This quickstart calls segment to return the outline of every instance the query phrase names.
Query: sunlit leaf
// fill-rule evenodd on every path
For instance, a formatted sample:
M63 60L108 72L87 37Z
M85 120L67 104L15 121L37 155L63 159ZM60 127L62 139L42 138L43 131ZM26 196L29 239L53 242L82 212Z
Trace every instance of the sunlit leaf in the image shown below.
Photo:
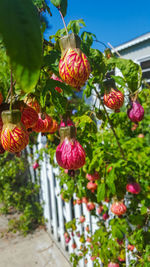
M38 14L36 9L31 0L0 0L0 32L2 35L4 44L5 44L8 57L9 55L12 70L15 76L16 81L20 86L23 91L28 92L32 92L38 80L41 65L42 57L42 40L40 28L40 22Z

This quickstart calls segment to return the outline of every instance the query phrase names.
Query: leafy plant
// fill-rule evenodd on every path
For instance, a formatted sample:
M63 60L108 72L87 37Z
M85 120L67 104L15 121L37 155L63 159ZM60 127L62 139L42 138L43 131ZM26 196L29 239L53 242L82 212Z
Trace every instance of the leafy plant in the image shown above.
M41 224L44 224L43 213L42 206L38 203L39 195L39 188L38 184L34 184L30 181L29 177L28 164L26 159L22 157L23 158L17 158L5 152L5 155L0 157L0 201L2 204L1 212L5 214L11 213L12 208L18 213L17 220L9 220L9 229L15 231L19 230L25 235L33 230Z

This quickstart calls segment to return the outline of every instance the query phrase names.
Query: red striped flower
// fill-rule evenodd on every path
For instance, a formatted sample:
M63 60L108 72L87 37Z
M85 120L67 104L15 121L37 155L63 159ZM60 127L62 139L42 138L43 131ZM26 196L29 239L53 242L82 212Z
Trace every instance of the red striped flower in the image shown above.
M78 90L84 85L90 74L91 68L90 70L90 65L87 58L84 53L82 53L79 49L78 51L76 50L68 49L66 53L62 59L60 59L59 66L59 73L62 79L63 80L68 84L75 88L79 89Z
M124 212L125 214L127 209L126 206L122 203L124 202L119 201L118 202L114 202L111 207L111 212L114 213L114 214L119 216L124 214Z
M26 129L31 128L33 128L36 124L38 119L38 115L36 111L32 108L28 106L24 106L26 107L21 107L21 113L22 111L21 120L22 122L26 128Z
M14 110L12 111L3 111L2 114L3 127L1 135L1 141L3 148L7 151L14 153L19 152L25 148L28 143L29 139L28 133L27 132L24 126L21 122L21 114L19 110Z
M104 98L104 103L107 107L116 111L117 112L119 112L119 110L122 106L124 102L124 97L123 93L116 89L111 88L110 91L106 92L105 91Z
M88 78L90 74L91 70L90 65L86 56L80 49L80 39L77 35L73 34L68 35L70 36L65 36L61 38L60 43L61 50L62 52L62 56L59 63L59 74L63 81L75 88L79 91L81 86L83 86Z
M53 126L53 122L51 117L45 113L46 114L38 114L38 116L39 116L36 124L33 128L33 131L38 132L46 133L47 132L51 132L51 130Z
M30 107L34 109L37 113L40 113L40 106L38 102L35 98L36 97L31 98L33 97L27 97L24 102L26 103L24 104L26 104Z

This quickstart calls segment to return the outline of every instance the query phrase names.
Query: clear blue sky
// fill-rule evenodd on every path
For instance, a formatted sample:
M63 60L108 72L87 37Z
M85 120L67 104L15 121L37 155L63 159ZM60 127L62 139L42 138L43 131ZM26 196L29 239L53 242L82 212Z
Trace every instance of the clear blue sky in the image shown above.
M68 24L70 20L83 19L87 25L84 29L97 35L97 39L105 43L110 42L114 47L120 44L136 37L150 31L150 0L137 1L133 0L119 1L120 0L114 1L105 0L107 1L95 0L68 0L68 5L67 14L65 18L66 24ZM49 18L49 23L51 27L47 30L46 35L46 39L50 35L54 34L60 28L64 28L58 11L50 2L50 0L46 0L46 2L50 3L50 9L51 9L53 16ZM103 46L99 44L95 43L93 47L98 49L103 50Z

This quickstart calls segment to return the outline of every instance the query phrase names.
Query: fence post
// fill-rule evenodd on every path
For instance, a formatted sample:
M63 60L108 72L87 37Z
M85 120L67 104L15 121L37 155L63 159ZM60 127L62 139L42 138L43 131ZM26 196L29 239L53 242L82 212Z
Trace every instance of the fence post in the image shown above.
M56 193L58 208L58 225L60 240L61 244L64 249L66 248L64 233L65 226L64 223L63 205L63 202L60 195L61 188L60 188L58 179L55 176L56 182ZM55 168L54 171L55 175L58 176L59 174L59 168Z
M31 180L34 184L35 180L35 175L33 167L32 168L33 162L31 156L31 150L29 146L29 145L26 147L28 157L27 155L27 158L29 163L29 167L31 178Z
M47 220L48 221L47 225L49 232L51 228L50 207L50 201L49 190L50 190L48 182L47 167L47 160L45 152L43 152L43 159L44 160L40 161L41 167L40 174L40 178L41 186L43 190L42 192L44 203L44 216ZM47 141L46 137L39 134L38 139L38 150L45 148L46 143Z
M127 248L128 246L128 240L126 236L125 237L125 248L126 262L126 267L129 267L130 263L130 256ZM129 198L130 198L128 193L127 191L124 200L125 198L125 204L128 210L129 207ZM127 222L128 224L128 221Z
M51 220L52 229L50 230L53 230L54 236L57 241L58 241L58 222L57 218L58 214L58 210L56 204L55 186L55 181L53 169L52 165L50 163L50 158L48 155L48 164L47 166L48 176L50 187L50 192L51 206L52 222Z

